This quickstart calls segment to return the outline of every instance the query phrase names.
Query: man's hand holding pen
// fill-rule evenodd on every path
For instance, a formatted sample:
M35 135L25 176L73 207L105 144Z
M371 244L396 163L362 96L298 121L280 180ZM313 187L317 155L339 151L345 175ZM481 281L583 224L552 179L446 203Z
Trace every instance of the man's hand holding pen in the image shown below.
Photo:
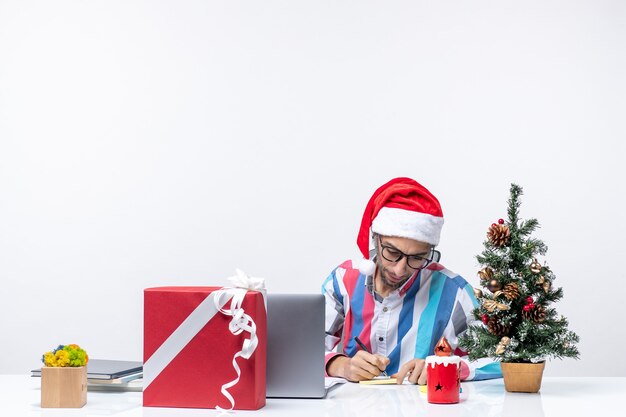
M384 373L386 368L390 361L388 358L382 355L370 353L360 349L350 360L348 372L349 372L350 377L347 378L353 381L370 380Z
M377 376L381 375L387 377L387 374L385 370L390 361L388 358L382 355L372 354L366 346L358 337L354 337L354 340L362 350L358 351L352 359L351 370L353 374L359 377L357 380L370 380Z
M336 356L328 366L335 368L331 372L335 375L340 376L350 381L357 382L359 381L370 380L377 376L381 375L386 367L389 363L389 359L381 355L373 354L360 350L353 357L341 356Z
M341 356L337 356L329 364L329 374L340 376L346 379L354 382L370 380L380 375L387 375L385 370L390 361L387 357L377 354L372 354L359 339L355 337L355 342L360 346L362 350L357 351L353 357Z

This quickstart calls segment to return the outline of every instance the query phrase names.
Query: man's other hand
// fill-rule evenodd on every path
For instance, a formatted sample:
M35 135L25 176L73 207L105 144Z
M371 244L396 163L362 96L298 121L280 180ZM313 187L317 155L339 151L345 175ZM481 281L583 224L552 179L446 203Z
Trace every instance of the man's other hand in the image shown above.
M403 384L404 378L408 376L408 381L414 384L425 385L427 381L427 369L424 359L414 359L402 365L397 374L393 375L397 378L397 384Z

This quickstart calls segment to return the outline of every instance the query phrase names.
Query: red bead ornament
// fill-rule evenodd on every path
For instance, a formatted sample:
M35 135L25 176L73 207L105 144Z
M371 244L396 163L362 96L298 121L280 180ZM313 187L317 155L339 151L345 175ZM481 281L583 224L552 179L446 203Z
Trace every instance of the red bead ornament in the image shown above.
M527 312L531 311L535 306L534 304L526 304L528 305L524 305L523 308L524 311Z
M534 302L534 298L533 300L532 296L529 296L526 298L527 304L533 304Z
M483 323L486 325L488 322L488 318L487 314L483 314L481 318Z
M504 224L504 219L500 218L498 221L499 224Z

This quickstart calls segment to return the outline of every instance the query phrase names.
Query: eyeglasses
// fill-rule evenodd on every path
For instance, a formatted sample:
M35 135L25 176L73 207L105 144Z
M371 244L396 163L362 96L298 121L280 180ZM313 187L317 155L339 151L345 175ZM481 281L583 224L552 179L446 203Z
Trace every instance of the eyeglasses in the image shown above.
M413 269L419 269L423 268L431 262L438 262L440 258L440 252L432 248L428 257L417 255L412 255L406 254L393 247L383 244L381 239L379 237L379 242L381 249L381 256L387 261L395 263L400 261L401 259L406 258L408 266Z

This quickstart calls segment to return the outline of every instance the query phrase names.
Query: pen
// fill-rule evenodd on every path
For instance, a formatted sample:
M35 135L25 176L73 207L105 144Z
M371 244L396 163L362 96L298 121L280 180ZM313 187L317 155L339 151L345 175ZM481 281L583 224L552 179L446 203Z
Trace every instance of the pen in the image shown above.
M353 340L360 346L362 350L366 351L366 352L371 354L372 353L356 335ZM384 375L385 377L389 377L388 376L385 370L382 370L382 375Z

